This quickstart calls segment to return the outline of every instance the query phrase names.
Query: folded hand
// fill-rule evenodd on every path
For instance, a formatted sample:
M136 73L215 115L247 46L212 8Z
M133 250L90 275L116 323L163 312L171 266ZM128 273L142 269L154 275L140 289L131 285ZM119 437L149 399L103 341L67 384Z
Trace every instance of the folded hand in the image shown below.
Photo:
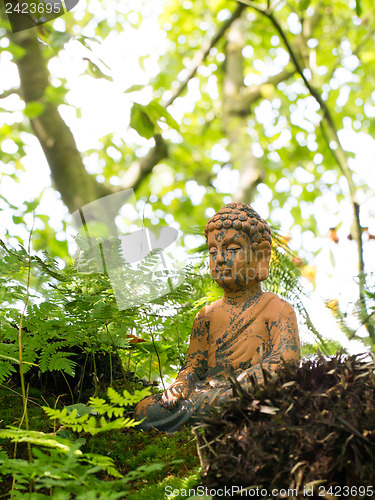
M186 388L180 383L176 383L178 384L174 384L166 390L164 392L161 399L161 405L167 409L171 409L177 406L182 399L186 399L187 395Z

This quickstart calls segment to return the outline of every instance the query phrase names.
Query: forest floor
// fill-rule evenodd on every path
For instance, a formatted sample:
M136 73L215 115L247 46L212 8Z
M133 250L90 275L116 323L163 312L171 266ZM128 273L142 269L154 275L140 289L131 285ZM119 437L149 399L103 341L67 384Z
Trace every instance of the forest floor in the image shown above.
M145 432L132 428L110 431L93 436L85 433L76 433L76 437L82 437L87 441L81 451L107 456L112 458L118 471L124 475L140 466L146 466L155 463L164 464L163 469L146 474L144 478L138 479L132 483L131 492L126 498L130 500L165 499L167 486L169 491L182 488L192 488L200 483L199 476L199 461L196 448L196 443L189 426L171 435L156 431ZM35 389L30 389L29 396L28 412L30 429L47 433L56 432L54 421L50 420L44 412L42 406L56 406L56 398L44 397L42 393ZM0 388L0 402L1 412L0 429L10 425L19 428L23 413L21 391L3 384ZM7 452L9 457L14 457L15 449L17 458L27 458L26 446L23 442L16 445L9 441L1 440L0 448ZM9 483L3 482L0 486L3 495L10 486L11 477Z

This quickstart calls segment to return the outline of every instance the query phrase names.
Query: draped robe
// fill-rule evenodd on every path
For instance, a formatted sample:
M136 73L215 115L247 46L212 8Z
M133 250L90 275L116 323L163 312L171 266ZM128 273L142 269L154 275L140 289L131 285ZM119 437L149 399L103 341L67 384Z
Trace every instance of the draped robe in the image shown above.
M180 384L187 388L188 397L179 400L176 408L166 409L161 403L162 393L147 398L139 403L135 411L135 419L144 420L139 427L146 430L153 427L171 433L184 424L191 423L201 415L209 413L212 407L221 404L230 398L232 393L227 377L232 373L244 382L251 373L259 379L262 375L260 364L270 371L275 370L282 359L299 359L298 332L294 310L289 303L272 293L261 293L242 304L235 306L225 307L221 299L201 310L195 318L186 362L172 386Z

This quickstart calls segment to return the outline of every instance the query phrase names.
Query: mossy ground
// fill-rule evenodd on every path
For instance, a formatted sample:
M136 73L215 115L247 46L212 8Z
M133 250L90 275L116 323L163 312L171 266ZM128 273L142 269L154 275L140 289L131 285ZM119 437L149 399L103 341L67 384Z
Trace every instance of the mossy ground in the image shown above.
M155 463L161 463L165 464L162 470L150 473L132 484L131 493L127 496L130 500L155 499L164 499L166 485L176 489L187 486L192 487L198 483L199 460L197 454L195 441L188 426L172 435L155 431L145 432L131 428L108 432L92 436L86 434L80 435L87 440L82 451L104 455L112 458L119 472L126 474L140 466ZM54 432L54 422L48 419L41 407L49 405L53 408L56 404L56 398L48 397L44 398L42 394L35 389L30 389L29 396L28 412L30 429L45 432ZM0 389L0 405L2 409L1 414L0 427L3 428L9 425L19 427L23 414L22 399L19 390L2 385ZM14 456L14 444L9 441L1 440L0 448L6 451L9 456ZM22 443L17 445L17 458L26 458L26 446Z

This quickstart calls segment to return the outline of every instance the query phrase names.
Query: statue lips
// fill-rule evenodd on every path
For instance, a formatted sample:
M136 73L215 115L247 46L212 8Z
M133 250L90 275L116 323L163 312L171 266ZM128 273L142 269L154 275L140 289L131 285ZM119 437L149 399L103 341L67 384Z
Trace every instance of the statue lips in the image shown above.
M232 270L229 268L221 268L217 267L213 270L217 276L227 276L231 274Z

